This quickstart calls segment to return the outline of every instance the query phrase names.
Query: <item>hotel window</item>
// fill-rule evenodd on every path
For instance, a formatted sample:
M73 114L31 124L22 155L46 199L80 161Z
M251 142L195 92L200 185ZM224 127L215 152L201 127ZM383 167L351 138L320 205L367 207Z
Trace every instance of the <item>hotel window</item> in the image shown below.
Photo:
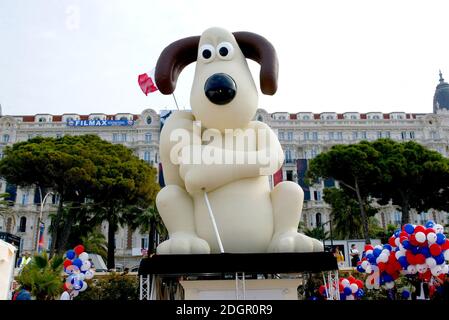
M9 134L4 134L3 137L3 141L4 143L8 143L10 138Z
M113 142L118 142L119 140L119 134L117 133L113 133Z
M382 138L382 132L380 131L377 132L377 137L378 139Z
M141 240L141 249L147 249L148 247L148 238L146 237L142 237Z
M361 138L363 139L367 139L367 135L366 131L362 131L361 134Z
M27 191L26 193L23 193L22 196L22 205L27 205L28 203L28 199L29 195Z
M334 132L329 132L328 134L329 140L334 140Z
M391 131L387 131L384 133L384 137L386 138L390 138L391 137L390 132Z
M439 135L438 132L434 131L431 131L430 135L431 133L431 139L439 139Z
M128 120L128 118L124 116L122 116L119 120L123 121Z
M317 141L318 139L318 132L312 132L312 139L313 141Z
M309 140L309 132L304 132L304 139L305 141Z
M151 157L152 159L151 155L152 156L150 151L145 151L144 154L144 161L148 162L149 164L151 161Z
M415 133L416 132L412 131L408 134L410 134L410 139L415 139Z
M304 115L306 116L303 116L303 120L310 120L310 117L308 115Z
M146 119L146 122L149 126L152 122L152 117L150 116L149 115Z
M316 148L312 148L311 153L311 157L312 159L316 157L318 153L318 152Z
M38 122L46 122L46 118L42 117L41 116L38 120Z
M56 133L56 138L58 139L62 137L62 134L60 133Z
M337 138L336 139L340 141L344 139L343 138L342 132L337 132Z
M319 227L321 226L322 222L322 218L321 213L316 213L315 218L316 222L316 226Z
M406 140L407 138L407 132L403 131L402 133L401 131L401 136L402 140Z
M287 139L288 141L292 141L293 139L293 132L289 131L288 133L287 131Z
M122 142L126 142L127 140L127 134L126 133L122 133L121 136L121 140Z
M27 221L26 216L25 218L24 216L20 218L20 222L18 232L26 232L26 225Z
M356 131L355 130L352 134L352 138L353 140L357 140L358 138L358 132Z
M401 225L401 212L397 211L395 211L394 214L394 224L397 225Z
M145 142L151 142L152 138L152 133L146 133L145 136Z
M355 115L351 115L351 117L349 117L353 120L356 120L357 118L357 116Z
M284 131L283 133L282 131L278 133L279 140L284 140Z
M292 153L290 149L286 149L285 154L285 159L286 163L291 163L293 162L292 157Z

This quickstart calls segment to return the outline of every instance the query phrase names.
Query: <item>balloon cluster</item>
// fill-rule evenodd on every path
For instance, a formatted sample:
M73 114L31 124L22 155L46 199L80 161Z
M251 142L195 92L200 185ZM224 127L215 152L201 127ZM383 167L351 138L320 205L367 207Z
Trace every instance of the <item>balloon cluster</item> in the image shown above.
M347 277L349 278L339 278L338 291L340 295L340 300L352 300L359 299L364 296L363 283L362 281L357 279L352 276ZM322 285L319 287L319 291L322 296L326 297L326 291L330 290L329 284L325 285L327 286Z
M64 268L64 272L68 275L66 280L64 284L64 289L65 291L73 289L72 296L77 296L81 292L87 290L87 284L85 280L92 279L94 275L94 272L91 268L91 264L88 253L84 252L84 245L78 245L73 249L66 251L66 258L63 264Z
M401 230L396 230L392 236L388 239L388 244L373 246L367 244L356 269L360 272L370 274L366 281L366 285L369 289L376 287L375 282L379 279L379 284L384 286L388 289L394 288L394 281L401 275L418 275L421 280L429 281L432 276L438 277L447 274L449 270L446 260L449 260L449 241L443 233L444 229L442 225L436 224L432 221L428 221L425 226L408 224L404 225Z

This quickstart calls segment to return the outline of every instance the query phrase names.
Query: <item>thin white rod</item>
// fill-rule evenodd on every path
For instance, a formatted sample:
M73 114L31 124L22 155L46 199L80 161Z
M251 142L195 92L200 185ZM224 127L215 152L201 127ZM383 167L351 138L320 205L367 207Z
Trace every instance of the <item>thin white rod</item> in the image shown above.
M222 243L218 230L214 216L210 205L208 197L206 192L204 192L204 196L207 208L208 208L209 215L212 222L215 234L219 245L220 251L222 253L224 253L224 249Z

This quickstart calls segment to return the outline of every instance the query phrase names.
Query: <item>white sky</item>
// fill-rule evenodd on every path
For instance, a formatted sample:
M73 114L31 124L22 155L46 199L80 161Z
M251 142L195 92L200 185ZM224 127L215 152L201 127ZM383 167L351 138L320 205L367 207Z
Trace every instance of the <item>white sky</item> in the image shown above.
M83 114L98 112L112 114L122 112L139 113L146 107L157 109L175 108L172 97L163 95L158 92L144 96L137 83L137 75L153 68L161 51L172 42L184 37L198 35L211 26L219 26L232 31L250 31L260 34L272 42L278 53L280 67L278 92L273 96L260 95L259 106L270 112L379 111L432 112L432 101L435 87L438 83L438 68L449 81L449 32L448 23L449 1L413 1L362 0L266 1L226 0L222 1L118 0L0 0L0 101L4 114L67 113L72 112ZM181 74L175 93L180 106L189 108L189 97L194 68L193 63ZM258 79L259 66L251 61L254 79Z

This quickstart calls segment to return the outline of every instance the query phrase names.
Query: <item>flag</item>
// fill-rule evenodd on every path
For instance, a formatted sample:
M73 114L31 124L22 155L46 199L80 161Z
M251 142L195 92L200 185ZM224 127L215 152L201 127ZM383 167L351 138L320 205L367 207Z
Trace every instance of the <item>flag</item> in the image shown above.
M38 252L39 254L42 250L44 245L44 232L45 224L42 222L40 222L38 246Z
M153 68L152 70L147 73L142 74L138 76L138 82L141 89L145 95L148 95L148 93L154 92L158 90L158 89L155 83L155 77L154 72L155 74L155 69Z
M159 163L158 178L160 187L162 188L165 187L165 183L163 174L163 170L162 163Z
M273 179L273 186L275 186L279 183L283 181L283 177L282 166L275 174L274 172Z

